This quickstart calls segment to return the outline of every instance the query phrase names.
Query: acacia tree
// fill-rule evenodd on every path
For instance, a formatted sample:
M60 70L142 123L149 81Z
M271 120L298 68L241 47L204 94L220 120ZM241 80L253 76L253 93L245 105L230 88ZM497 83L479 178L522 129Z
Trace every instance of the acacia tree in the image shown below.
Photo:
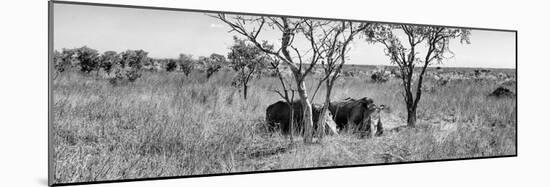
M317 127L318 137L322 138L326 129L323 124L325 120L326 113L330 104L332 89L346 61L348 51L350 42L355 38L355 36L361 33L372 25L369 23L354 23L350 21L333 21L317 20L315 21L309 21L305 22L304 32L307 39L313 43L312 47L314 51L318 51L319 55L322 57L321 64L324 74L319 80L318 84L312 96L311 100L313 100L321 85L324 83L326 89L324 103L319 118Z
M365 32L367 36L367 41L375 43L380 43L384 45L385 49L385 54L390 58L390 62L397 65L401 74L403 90L403 96L406 104L407 112L407 126L414 127L417 121L416 112L417 107L422 94L422 89L423 78L426 71L427 67L436 63L443 63L443 60L448 58L446 54L453 54L449 47L449 42L453 39L459 38L461 43L469 44L470 31L466 29L452 28L433 26L400 25L380 24L375 29ZM417 45L425 44L423 55L418 52L423 50ZM406 41L402 42L398 32L402 32ZM414 70L418 65L420 69L419 72Z
M305 80L320 59L317 51L312 50L306 51L310 53L309 57L303 56L301 51L294 44L295 36L299 34L303 34L304 23L310 19L303 18L290 18L282 16L240 16L236 15L232 16L228 16L225 14L221 13L214 16L225 23L231 28L230 32L235 32L243 36L267 54L272 56L289 66L293 74L295 81L298 94L303 108L304 138L304 143L309 143L313 142L312 131L313 126L312 113L312 108L307 91ZM270 29L280 35L280 45L275 45L271 44L265 40L259 41L258 37L262 31ZM303 64L309 62L309 67ZM315 42L309 42L311 46Z
M237 73L235 80L238 86L243 88L243 96L245 100L247 99L248 83L255 73L265 66L265 61L267 57L264 52L252 44L247 44L245 40L234 37L234 45L230 47L230 51L228 55L229 62L234 71L238 72Z

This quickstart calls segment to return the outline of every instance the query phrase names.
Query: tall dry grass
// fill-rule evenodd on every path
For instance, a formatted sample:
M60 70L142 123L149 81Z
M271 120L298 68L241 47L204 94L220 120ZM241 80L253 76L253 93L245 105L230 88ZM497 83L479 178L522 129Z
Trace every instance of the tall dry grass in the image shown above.
M375 163L399 162L504 155L515 154L516 101L512 99L495 99L485 97L495 86L495 82L453 82L432 92L425 92L418 109L419 123L417 129L398 128L405 124L405 113L398 80L376 85L359 78L344 78L335 86L333 98L337 100L349 97L372 97L376 103L390 106L390 110L382 114L387 131L383 136L369 139L359 139L352 135L344 134L327 138L320 143L309 145L299 143L291 144L287 138L275 133L268 133L264 130L265 108L280 98L270 90L279 88L277 79L265 77L253 81L247 100L242 99L238 90L230 86L231 72L220 72L207 80L203 74L194 73L187 77L180 73L159 73L146 73L134 83L114 85L105 80L76 73L67 73L56 78L53 87L54 94L53 119L55 183L59 183L110 180L250 171ZM320 104L324 92L322 88L315 101ZM315 80L308 80L310 85Z

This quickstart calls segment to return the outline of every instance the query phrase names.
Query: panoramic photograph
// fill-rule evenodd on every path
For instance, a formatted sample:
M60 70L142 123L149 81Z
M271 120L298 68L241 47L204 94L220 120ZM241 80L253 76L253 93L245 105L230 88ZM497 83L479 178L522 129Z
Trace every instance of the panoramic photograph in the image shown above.
M517 155L517 116L516 31L441 26L268 15L87 5L57 2L51 5L52 48L49 68L51 101L50 108L50 175L53 184L62 184L252 172L383 164L512 156Z

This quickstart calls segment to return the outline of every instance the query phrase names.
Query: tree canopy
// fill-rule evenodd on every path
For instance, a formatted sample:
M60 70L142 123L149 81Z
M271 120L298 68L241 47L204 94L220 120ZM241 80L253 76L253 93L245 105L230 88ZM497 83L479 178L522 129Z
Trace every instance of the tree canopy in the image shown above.
M409 126L414 126L416 122L416 110L422 94L422 86L424 75L428 66L438 63L443 63L445 59L452 57L453 53L449 47L449 42L454 39L460 39L461 43L469 44L470 31L466 29L432 26L407 25L403 24L377 24L374 28L366 31L367 41L373 43L379 43L383 45L385 54L390 58L390 62L398 66L400 72L403 85L403 94L408 113L407 122ZM419 45L424 44L425 52L421 55ZM420 69L420 72L416 73L416 81L414 76L417 65ZM399 32L403 33L404 37L399 37Z

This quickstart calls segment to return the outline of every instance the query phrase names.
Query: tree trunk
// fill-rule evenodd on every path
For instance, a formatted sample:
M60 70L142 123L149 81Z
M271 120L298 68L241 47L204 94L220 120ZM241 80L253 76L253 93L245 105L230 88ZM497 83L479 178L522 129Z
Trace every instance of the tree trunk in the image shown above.
M326 82L326 91L324 104L322 108L320 115L319 113L319 118L317 124L317 128L318 136L320 140L322 139L325 133L325 124L326 118L325 120L326 113L330 104L330 97L332 88L332 84L328 81L330 81L330 79L327 79Z
M414 127L416 122L416 109L415 100L413 96L411 88L412 86L412 79L413 69L409 69L408 74L403 78L403 82L405 91L404 97L406 105L407 111L407 126L410 127Z
M293 136L295 135L293 134L294 128L294 110L293 105L290 100L289 102L287 99L287 105L289 106L290 112L289 130L290 140L292 144L294 141Z
M327 115L325 115L328 109L328 104L326 100L325 103L322 108L322 109L319 114L319 118L317 122L317 135L319 140L322 140L325 134L325 124L326 126L325 120L326 122L325 116Z
M248 87L245 83L243 86L243 94L245 101L247 98L247 93Z
M364 119L368 120L366 121L367 127L366 125L367 130L366 134L367 138L371 138L374 137L376 129L376 128L375 124L376 125L373 121L372 118L374 116L364 116ZM371 113L370 115L372 115Z
M312 113L312 107L310 102L308 99L306 88L304 81L301 81L297 80L297 90L299 94L303 108L303 116L302 121L303 119L304 133L304 143L311 143L313 142L312 131L313 126Z
M416 123L417 118L416 117L416 108L413 106L407 106L408 110L407 108L407 126L410 127L414 127Z

